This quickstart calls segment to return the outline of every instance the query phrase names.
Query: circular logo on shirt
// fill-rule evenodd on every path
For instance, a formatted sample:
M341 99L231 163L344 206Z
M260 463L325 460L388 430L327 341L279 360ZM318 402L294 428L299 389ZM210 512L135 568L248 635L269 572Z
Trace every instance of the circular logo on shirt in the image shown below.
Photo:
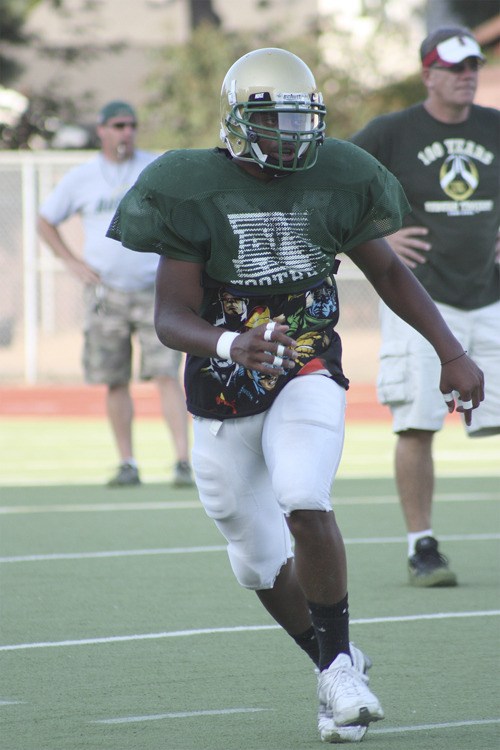
M479 181L478 171L473 161L466 156L460 155L451 155L443 163L440 170L440 185L444 192L454 201L463 201L469 198L476 189Z

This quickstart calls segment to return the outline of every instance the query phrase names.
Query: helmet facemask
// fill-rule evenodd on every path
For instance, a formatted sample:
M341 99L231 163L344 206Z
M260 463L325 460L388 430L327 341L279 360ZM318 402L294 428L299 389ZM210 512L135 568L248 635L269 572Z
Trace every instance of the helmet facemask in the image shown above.
M273 101L267 91L250 95L249 101L234 103L225 122L228 133L231 137L226 139L226 143L233 158L257 163L262 167L269 167L275 170L289 172L308 169L313 166L317 158L317 150L323 141L325 126L324 122L325 108L321 100L321 95L312 95L297 93L276 94ZM258 143L263 140L276 143L276 149L272 155L263 152Z
M315 164L319 147L324 138L326 109L311 71L301 59L289 51L278 48L263 48L245 54L231 66L224 79L221 90L221 139L234 159L253 163L273 171L285 173L308 169Z
M233 139L228 139L227 144L233 157L255 162L262 167L268 166L280 171L295 171L312 167L316 160L318 146L322 143L324 136L324 107L320 101L315 102L306 94L284 94L271 101L268 93L252 95L249 101L234 104L226 121L227 130L232 136L236 136L242 147L236 153L231 149ZM259 146L261 139L277 143L274 155L265 154Z

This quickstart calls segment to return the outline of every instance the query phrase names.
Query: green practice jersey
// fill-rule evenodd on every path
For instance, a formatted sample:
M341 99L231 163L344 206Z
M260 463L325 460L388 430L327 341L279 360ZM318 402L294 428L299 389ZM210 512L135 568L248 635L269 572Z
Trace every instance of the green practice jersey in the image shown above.
M328 139L320 150L317 164L309 170L278 176L268 182L254 178L228 158L224 149L169 151L144 170L136 184L123 199L107 234L131 249L162 254L170 258L204 264L204 285L203 318L214 325L241 332L273 319L290 325L290 333L298 342L299 364L290 372L268 376L216 358L188 357L185 376L188 408L195 415L222 419L257 413L266 409L290 378L318 371L345 387L349 386L341 366L341 343L335 328L339 316L337 290L333 279L337 256L364 242L393 232L401 226L402 218L409 207L399 182L378 162L361 149L345 142Z

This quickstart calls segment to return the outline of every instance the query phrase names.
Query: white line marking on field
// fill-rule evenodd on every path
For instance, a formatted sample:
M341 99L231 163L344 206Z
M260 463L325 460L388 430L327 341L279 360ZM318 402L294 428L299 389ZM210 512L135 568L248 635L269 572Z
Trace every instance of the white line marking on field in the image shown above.
M217 634L279 630L280 626L273 624L267 625L241 626L199 629L119 636L115 636L54 642L40 642L6 645L0 646L0 651L9 651L73 646L106 644L135 641ZM357 625L414 622L424 620L438 620L479 617L492 617L500 615L500 610L481 611L447 612L428 614L352 619L350 625Z
M158 510L171 510L196 509L203 510L201 503L197 500L185 501L155 501L112 503L93 503L34 505L0 506L0 514L62 513L81 512L112 512ZM374 505L395 504L399 502L395 495L372 496L367 494L362 496L350 497L333 497L332 502L334 506L341 505ZM476 492L472 493L443 493L435 495L435 501L440 502L500 501L500 493L490 492Z
M190 509L194 508L198 509L202 509L202 504L198 501L185 501L165 502L161 501L152 502L97 503L81 504L70 505L64 504L58 504L27 506L0 506L0 514L62 513L73 512L116 512L146 510L169 510Z
M141 549L133 550L118 550L72 553L37 554L20 556L0 557L0 564L27 562L38 562L68 560L101 559L111 558L186 554L226 552L226 545ZM406 537L395 537L344 538L344 544L349 545L392 544L406 544ZM472 541L495 541L500 540L500 533L440 535L440 541L457 541L461 542Z
M192 554L210 552L219 552L227 550L225 546L217 546L212 546L187 547L171 548L148 549L130 550L124 550L93 552L73 553L59 553L43 555L31 555L11 557L0 557L0 563L29 562L68 560L93 559L124 557L187 554Z
M152 715L134 716L91 721L90 724L119 724L160 720L178 718L191 718L200 716L215 716L248 713L252 713L275 710L267 708L235 708L231 709L210 710L186 712L176 712Z
M19 705L24 703L23 701L7 700L1 700L0 698L0 708L1 706L14 705Z
M420 731L442 729L498 724L500 723L500 718L493 718L495 719L473 720L453 722L446 722L434 724L429 724L410 726L394 727L370 729L370 735L375 734L393 734Z
M166 713L153 715L135 716L115 718L91 721L90 724L100 724L107 725L144 722L178 718L194 718L198 717L227 715L245 713L253 713L267 711L272 711L275 709L261 708L236 708L230 709ZM376 728L370 730L370 735L403 734L401 733L446 729L452 729L464 727L486 726L500 723L499 717L494 719L474 720L469 720L453 722L447 722L409 726Z

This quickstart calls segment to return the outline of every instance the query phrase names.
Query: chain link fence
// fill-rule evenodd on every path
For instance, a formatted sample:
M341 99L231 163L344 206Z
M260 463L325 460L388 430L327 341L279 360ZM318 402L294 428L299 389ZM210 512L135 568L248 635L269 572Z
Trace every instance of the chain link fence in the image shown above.
M80 359L83 314L81 285L37 238L36 227L38 207L48 193L67 170L91 157L93 152L67 152L46 151L42 152L0 152L0 335L0 384L69 384L82 382ZM341 323L339 327L344 346L344 361L346 373L353 381L374 382L379 341L377 297L370 285L348 258L343 257L337 279L341 305ZM82 247L83 237L79 217L74 217L60 227L71 247Z

